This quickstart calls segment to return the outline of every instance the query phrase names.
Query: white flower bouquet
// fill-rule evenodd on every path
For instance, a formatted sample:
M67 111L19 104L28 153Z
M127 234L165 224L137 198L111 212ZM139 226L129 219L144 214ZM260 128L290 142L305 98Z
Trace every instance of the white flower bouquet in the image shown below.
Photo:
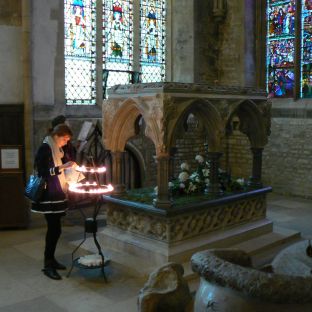
M209 188L210 182L210 166L209 161L206 161L202 155L196 155L195 159L197 163L197 168L194 172L190 172L190 167L188 163L184 162L180 165L181 171L178 176L178 178L173 180L168 183L168 188L172 195L178 195L199 193L203 193L205 189ZM227 192L232 192L241 191L245 189L247 184L245 178L239 178L233 179L230 174L220 168L218 171L218 175L220 184L220 189ZM157 186L154 191L157 195Z

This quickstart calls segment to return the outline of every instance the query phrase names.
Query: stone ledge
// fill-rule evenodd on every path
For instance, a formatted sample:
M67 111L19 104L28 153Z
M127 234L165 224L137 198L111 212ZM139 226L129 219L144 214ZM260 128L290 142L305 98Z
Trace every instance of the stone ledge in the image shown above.
M202 209L206 209L208 207L213 207L218 206L224 204L232 203L240 200L259 196L260 195L264 195L267 193L272 192L272 186L265 187L256 189L245 192L243 192L208 200L199 202L192 204L187 204L183 206L177 207L173 206L169 209L161 209L157 208L152 205L145 204L133 201L125 200L115 197L111 196L103 195L103 200L108 203L119 204L122 206L128 207L134 210L141 211L152 214L162 216L175 216L179 213L187 213L192 211L195 209L198 211Z
M112 87L108 90L109 98L116 94L120 95L120 94L124 95L130 93L134 93L155 92L159 91L167 93L196 93L211 94L234 95L243 95L260 96L266 99L267 95L266 90L248 87L230 86L223 86L215 85L204 83L191 83L169 82L157 82L153 83L143 83L137 84L119 85Z
M287 275L268 273L262 271L256 270L251 267L251 260L247 253L240 250L228 249L215 249L196 253L191 257L192 269L196 272L206 281L226 288L235 290L248 297L255 298L262 301L285 304L286 303L312 303L312 277L291 276Z

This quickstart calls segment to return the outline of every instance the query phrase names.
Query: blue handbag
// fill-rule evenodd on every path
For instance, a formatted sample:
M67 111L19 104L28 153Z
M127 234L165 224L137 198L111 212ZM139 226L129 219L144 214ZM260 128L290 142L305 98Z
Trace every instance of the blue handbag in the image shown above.
M31 175L30 175L27 183L25 187L24 195L29 199L34 202L38 202L41 200L43 193L43 192L46 187L46 182L44 178L43 177L39 177L37 174L33 174Z

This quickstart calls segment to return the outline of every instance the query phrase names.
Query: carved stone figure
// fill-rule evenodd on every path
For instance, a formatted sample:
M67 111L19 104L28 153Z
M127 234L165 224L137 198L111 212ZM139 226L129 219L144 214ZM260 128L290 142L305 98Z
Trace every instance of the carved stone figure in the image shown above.
M150 274L148 281L140 291L138 299L138 312L191 312L193 303L189 288L187 282L183 279L184 270L182 265L174 263L167 263Z

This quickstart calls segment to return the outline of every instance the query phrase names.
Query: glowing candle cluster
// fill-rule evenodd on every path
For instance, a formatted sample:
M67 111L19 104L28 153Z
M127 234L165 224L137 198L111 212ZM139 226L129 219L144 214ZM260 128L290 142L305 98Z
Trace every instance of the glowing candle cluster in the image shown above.
M106 167L98 167L98 168L82 166L78 166L74 169L77 171L85 173L102 173L106 172Z
M89 194L102 194L112 192L114 188L113 187L111 184L105 185L99 185L95 182L89 183L91 182L87 182L85 183L74 183L69 186L69 191L76 192L74 193Z

